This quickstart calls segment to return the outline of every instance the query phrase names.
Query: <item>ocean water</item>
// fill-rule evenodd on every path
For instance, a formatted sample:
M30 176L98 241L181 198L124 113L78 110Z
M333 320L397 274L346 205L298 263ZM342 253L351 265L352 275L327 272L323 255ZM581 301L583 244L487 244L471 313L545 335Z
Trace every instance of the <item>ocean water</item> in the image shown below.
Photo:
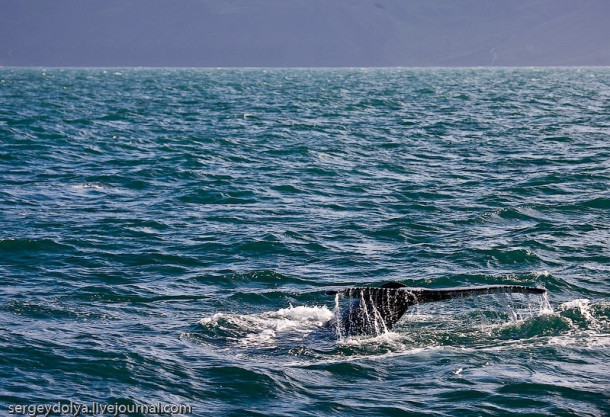
M17 406L65 404L188 404L196 416L388 416L415 415L457 416L518 415L605 416L610 414L610 68L443 69L2 69L0 76L0 414L19 413ZM411 309L393 330L376 337L342 337L321 327L347 301L325 295L325 289L379 285L390 280L426 288L503 284L546 287L549 296L499 295L423 305Z

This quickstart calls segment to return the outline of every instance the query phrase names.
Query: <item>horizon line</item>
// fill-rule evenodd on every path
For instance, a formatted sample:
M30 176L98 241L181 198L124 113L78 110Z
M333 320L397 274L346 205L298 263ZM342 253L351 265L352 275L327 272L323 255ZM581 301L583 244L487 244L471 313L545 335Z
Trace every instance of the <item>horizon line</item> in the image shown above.
M282 69L305 70L314 70L318 69L323 70L350 69L355 70L359 69L363 70L368 69L539 69L543 68L556 69L610 68L610 65L510 65L494 66L490 65L470 66L440 66L436 65L426 66L321 66L166 66L144 65L112 65L108 66L68 65L9 65L5 66L0 64L0 69L195 69L218 70L240 69L251 70L278 70Z

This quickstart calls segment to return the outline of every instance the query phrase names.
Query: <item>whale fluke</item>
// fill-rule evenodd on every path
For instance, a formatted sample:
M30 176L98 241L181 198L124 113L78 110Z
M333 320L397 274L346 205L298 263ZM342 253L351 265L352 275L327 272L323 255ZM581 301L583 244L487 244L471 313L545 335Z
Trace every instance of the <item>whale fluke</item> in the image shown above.
M325 291L329 295L344 294L355 300L342 312L340 317L333 319L326 323L326 327L333 327L340 326L339 332L346 335L363 334L379 334L392 328L395 323L401 318L411 305L441 301L457 298L478 296L490 294L511 293L544 294L547 289L515 285L498 285L440 289L410 288L402 284L394 282L390 282L378 287L358 287Z

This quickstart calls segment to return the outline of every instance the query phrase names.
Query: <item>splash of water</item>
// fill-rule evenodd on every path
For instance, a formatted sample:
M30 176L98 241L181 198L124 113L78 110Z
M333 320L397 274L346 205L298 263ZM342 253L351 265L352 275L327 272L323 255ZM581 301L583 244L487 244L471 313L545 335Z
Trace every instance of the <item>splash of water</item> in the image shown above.
M216 313L210 317L203 318L199 321L201 325L226 331L228 335L236 335L235 339L240 346L261 346L274 347L282 338L293 339L301 339L320 327L335 315L326 307L291 306L287 308L256 314L249 314L245 315L225 313Z
M505 293L503 294L498 294L496 298L499 302L509 317L511 322L523 321L523 320L548 313L553 311L549 303L547 294L535 295L534 298L537 302L532 302L532 295L520 295L517 297L511 293ZM522 297L526 297L527 303L522 302Z
M340 341L344 340L344 336L342 333L342 327L340 321L341 316L340 301L339 303L340 298L340 294L338 292L335 296L334 305L335 330L337 335L338 340Z

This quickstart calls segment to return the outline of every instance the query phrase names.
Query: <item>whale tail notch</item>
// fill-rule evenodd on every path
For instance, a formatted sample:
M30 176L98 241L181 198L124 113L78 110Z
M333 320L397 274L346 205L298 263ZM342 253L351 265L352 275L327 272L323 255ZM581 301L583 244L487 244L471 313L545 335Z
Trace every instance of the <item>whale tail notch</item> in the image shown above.
M497 285L439 289L411 288L396 282L389 282L379 287L358 287L326 291L328 295L340 294L349 296L353 300L343 311L340 317L326 324L330 326L341 326L340 332L347 335L358 334L379 334L386 330L391 329L411 305L442 301L458 298L470 297L493 294L510 293L542 294L546 293L546 289L516 285Z

